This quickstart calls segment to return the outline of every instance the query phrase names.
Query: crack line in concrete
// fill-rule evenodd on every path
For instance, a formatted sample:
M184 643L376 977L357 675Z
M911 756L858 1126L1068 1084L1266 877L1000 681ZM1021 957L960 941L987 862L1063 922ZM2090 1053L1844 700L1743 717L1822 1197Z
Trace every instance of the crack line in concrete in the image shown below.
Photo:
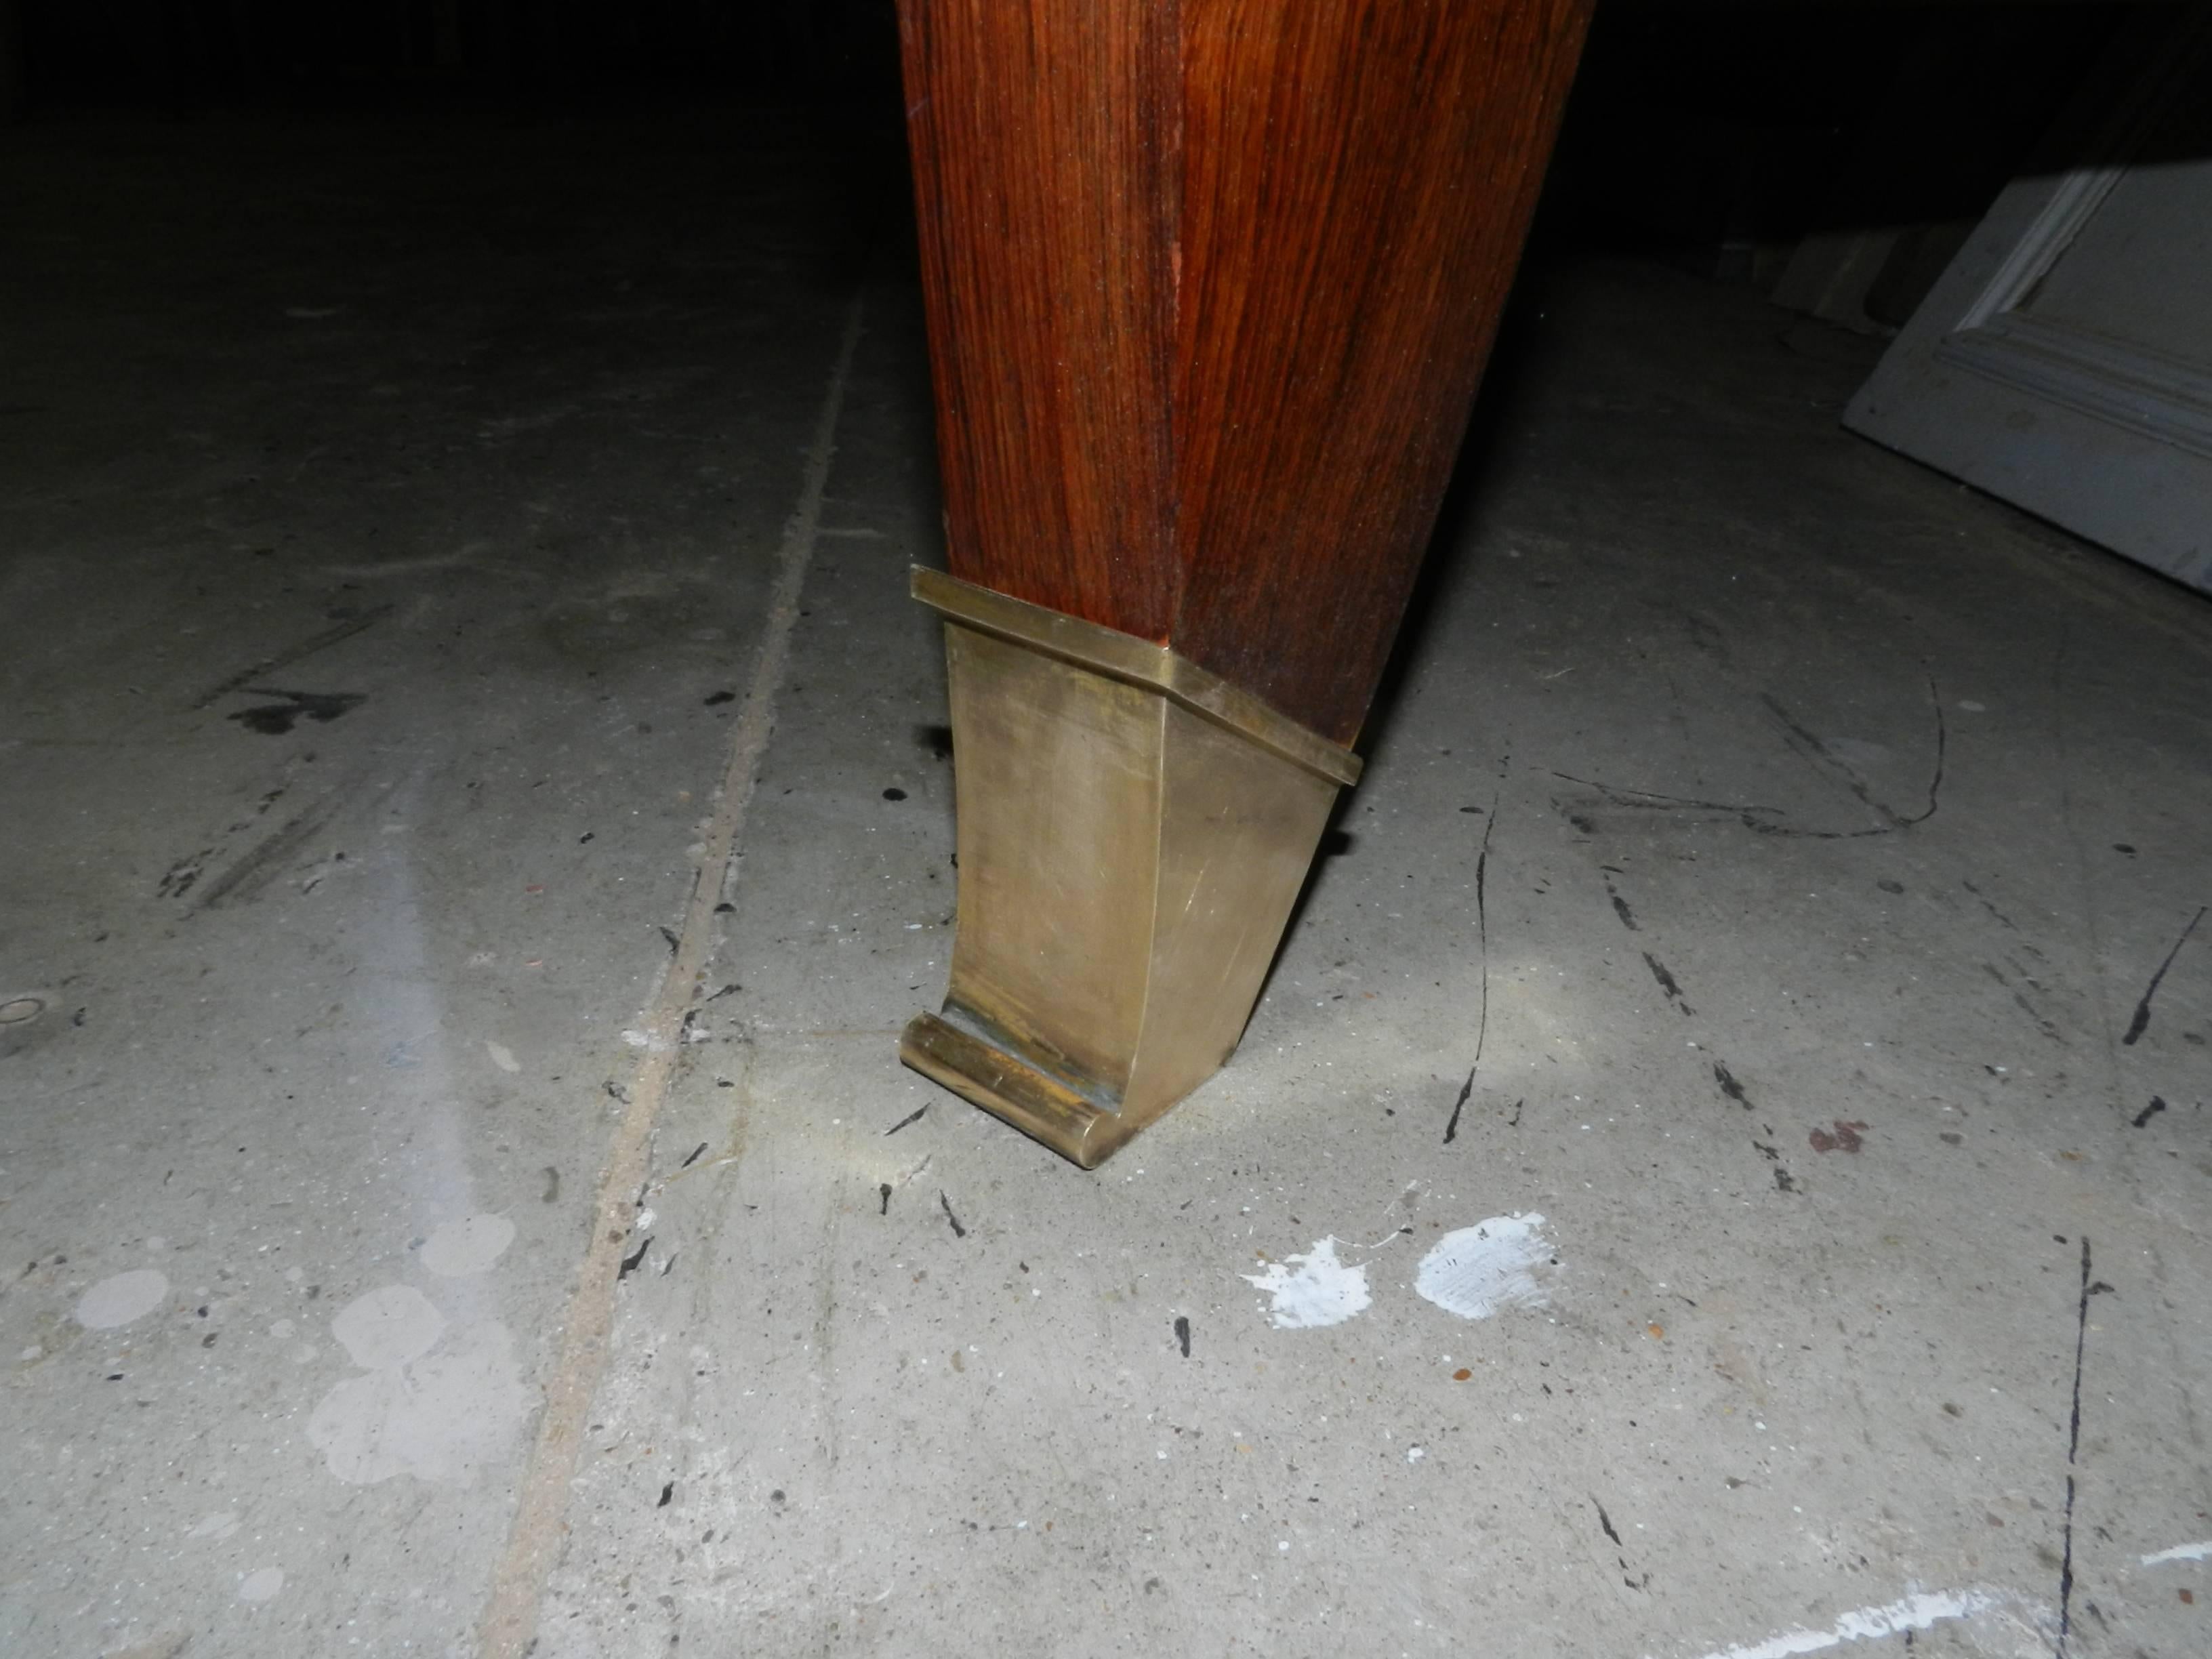
M523 1476L507 1546L494 1577L478 1648L486 1659L522 1659L535 1646L538 1616L547 1583L560 1558L587 1416L606 1365L634 1196L646 1177L653 1133L676 1072L684 1018L697 993L714 949L716 908L740 839L757 771L771 736L802 588L816 544L839 420L861 330L862 300L856 296L849 311L811 446L798 502L786 524L763 640L738 720L717 804L705 836L678 946L642 1023L647 1042L627 1092L627 1107L611 1141L595 1198L592 1238L567 1310L558 1362L546 1383L537 1440Z
M2091 1240L2085 1235L2081 1237L2076 1353L2073 1377L2065 1492L2056 1659L2066 1659L2070 1635L2070 1603L2075 1578L2073 1561L2077 1464L2081 1414L2081 1391L2089 1304L2094 1294L2111 1287L2092 1280Z
M1480 968L1478 1038L1471 1069L1453 1105L1443 1139L1447 1146L1455 1140L1463 1109L1471 1096L1486 1042L1489 994L1489 950L1487 936L1486 884L1487 858L1502 798L1502 781L1493 793L1492 805L1484 826L1475 872L1478 943Z

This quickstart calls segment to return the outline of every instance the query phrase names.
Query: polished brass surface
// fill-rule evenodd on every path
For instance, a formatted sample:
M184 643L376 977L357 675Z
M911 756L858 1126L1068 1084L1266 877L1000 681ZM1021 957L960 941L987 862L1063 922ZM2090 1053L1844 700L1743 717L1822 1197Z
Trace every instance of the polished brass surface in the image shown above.
M951 983L942 1012L913 1020L901 1045L904 1061L1086 1167L1093 1166L1219 1068L1238 1042L1340 783L1357 772L1357 759L1158 647L922 572L915 592L945 613L954 732L960 882Z
M1164 646L996 592L925 567L913 567L909 588L915 599L970 629L1019 642L1119 681L1152 689L1183 708L1237 731L1285 758L1347 786L1357 781L1363 763L1355 755Z

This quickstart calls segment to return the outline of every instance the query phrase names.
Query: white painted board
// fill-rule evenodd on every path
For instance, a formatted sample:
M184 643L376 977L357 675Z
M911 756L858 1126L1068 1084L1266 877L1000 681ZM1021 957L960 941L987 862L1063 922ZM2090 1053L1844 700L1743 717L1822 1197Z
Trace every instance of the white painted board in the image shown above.
M2008 186L1845 411L1845 426L2203 591L2212 592L2212 6L2196 6L2133 73L2100 82L2100 108L2075 117L2097 164L2020 179Z

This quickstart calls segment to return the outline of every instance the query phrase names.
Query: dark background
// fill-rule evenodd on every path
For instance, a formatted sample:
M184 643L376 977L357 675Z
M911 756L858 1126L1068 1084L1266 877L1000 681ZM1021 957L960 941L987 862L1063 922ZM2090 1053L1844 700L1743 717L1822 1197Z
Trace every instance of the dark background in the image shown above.
M1771 290L1808 234L1874 228L1901 229L1858 320L1878 327L1901 323L2008 177L2037 161L2069 102L2113 41L2169 8L2107 4L1689 3L1601 0L1531 250L1641 253ZM0 107L15 122L234 119L243 114L472 113L523 123L594 119L738 106L778 112L798 137L860 161L849 210L899 237L903 192L895 15L891 0L0 0ZM641 118L623 139L647 169L672 129Z

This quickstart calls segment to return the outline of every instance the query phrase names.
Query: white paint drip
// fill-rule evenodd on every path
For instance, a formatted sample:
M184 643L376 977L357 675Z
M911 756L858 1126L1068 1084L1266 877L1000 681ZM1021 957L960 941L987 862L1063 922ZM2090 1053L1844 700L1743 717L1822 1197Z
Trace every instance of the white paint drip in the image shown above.
M2179 1545L2141 1558L2141 1565L2150 1566L2180 1561L2197 1561L2212 1558L2212 1539Z
M1789 1659L1792 1656L1823 1651L1850 1643L1886 1637L1909 1631L1926 1631L1939 1622L1971 1618L1999 1607L2005 1598L1990 1591L1978 1590L1917 1593L1891 1603L1852 1610L1841 1615L1833 1626L1821 1632L1802 1628L1786 1631L1759 1643L1717 1650L1704 1659Z
M1340 1324L1364 1310L1370 1303L1364 1265L1346 1266L1338 1261L1334 1237L1317 1240L1308 1253L1287 1255L1284 1262L1269 1262L1261 1273L1239 1275L1272 1297L1271 1322L1279 1328L1313 1328Z
M118 1273L93 1285L82 1293L75 1310L75 1319L82 1328L109 1330L126 1325L158 1309L168 1296L169 1282L164 1274L155 1269L137 1269Z
M238 1593L240 1599L256 1603L269 1601L282 1591L285 1580L285 1575L281 1568L266 1567L247 1574L240 1583Z
M331 1320L332 1332L357 1364L366 1369L396 1367L428 1353L447 1326L444 1316L418 1291L405 1285L390 1285L369 1291L352 1301Z
M478 1468L505 1455L533 1403L521 1380L507 1328L496 1322L459 1329L428 1357L373 1370L335 1385L317 1405L307 1425L307 1438L325 1457L331 1474L349 1484L368 1485L405 1474L427 1480L467 1480Z
M1468 1320L1483 1319L1513 1306L1542 1306L1547 1299L1538 1273L1556 1262L1551 1242L1544 1236L1545 1217L1534 1213L1495 1218L1445 1234L1422 1258L1413 1285L1418 1294L1435 1304Z
M510 1246L517 1232L514 1222L498 1214L477 1214L443 1223L432 1231L421 1250L422 1263L431 1272L445 1278L469 1276L487 1271Z
M503 1072L509 1073L518 1073L521 1068L519 1061L510 1048L500 1042L487 1040L485 1046L488 1053L495 1066Z

